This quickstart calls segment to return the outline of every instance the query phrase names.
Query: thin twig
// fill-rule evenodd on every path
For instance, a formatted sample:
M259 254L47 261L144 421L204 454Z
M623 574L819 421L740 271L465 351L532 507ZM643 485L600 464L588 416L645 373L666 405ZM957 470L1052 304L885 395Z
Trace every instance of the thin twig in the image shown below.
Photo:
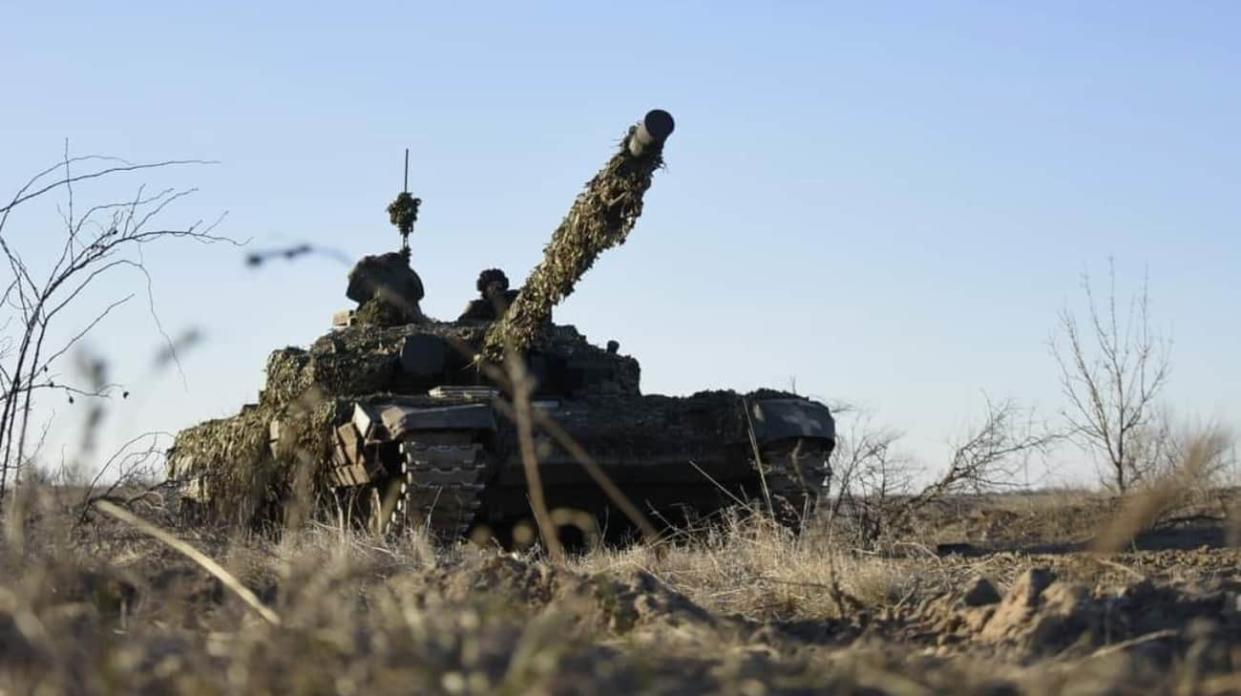
M688 460L688 463L706 479L740 506L747 508L748 504L737 496L735 494L712 477L692 460Z
M1177 629L1164 629L1101 648L1082 659L1087 660L1114 654L1147 643L1177 637L1181 634Z

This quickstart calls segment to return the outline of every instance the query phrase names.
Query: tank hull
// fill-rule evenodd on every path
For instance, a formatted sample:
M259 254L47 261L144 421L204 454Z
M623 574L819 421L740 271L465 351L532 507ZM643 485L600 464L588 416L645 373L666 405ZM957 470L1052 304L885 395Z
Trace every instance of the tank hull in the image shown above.
M201 503L228 516L255 521L274 518L295 480L311 481L318 499L336 500L339 510L380 532L427 525L440 538L471 535L512 541L512 529L531 520L530 499L515 426L506 415L498 390L485 386L464 386L412 394L379 392L323 398L307 408L304 397L273 404L276 395L291 392L269 382L264 401L231 418L212 421L180 433L169 457L172 476L182 478ZM796 521L829 482L828 459L835 440L834 422L826 406L794 394L766 390L743 394L723 389L681 397L620 392L610 388L566 397L540 394L533 407L579 445L630 501L658 525L679 525L743 503L777 512L781 518ZM579 522L589 518L595 530L620 539L633 529L575 455L559 446L545 430L535 429L538 465L548 507ZM393 376L402 371L371 355L363 359L344 355L339 342L321 340L307 355L298 355L298 373L283 378L301 384L305 393L317 391L315 375L342 391L335 368L346 361L386 374L390 385L418 386ZM399 363L403 341L392 333L378 343L391 347L389 361ZM288 352L277 351L271 362L274 367L289 362ZM216 453L201 443L231 443ZM370 381L364 379L353 382L370 390Z
M747 396L728 391L713 391L680 398L660 395L619 396L563 401L544 407L568 435L583 446L606 475L641 510L658 522L679 525L743 503L765 508L776 491L770 507L792 520L827 487L831 474L827 459L834 444L834 424L826 407L808 399L772 392ZM573 454L561 448L546 434L538 435L540 476L549 508L586 512L613 536L631 531L624 517ZM501 530L531 515L524 469L511 426L499 431L495 447L498 466L484 493L477 523ZM800 446L797 463L784 460ZM786 422L791 414L799 414L798 423ZM789 466L801 467L800 478Z

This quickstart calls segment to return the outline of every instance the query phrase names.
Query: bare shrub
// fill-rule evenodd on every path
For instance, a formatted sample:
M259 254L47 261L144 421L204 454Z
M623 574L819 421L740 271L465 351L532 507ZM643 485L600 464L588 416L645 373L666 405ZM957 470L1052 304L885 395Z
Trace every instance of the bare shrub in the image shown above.
M8 315L0 320L0 397L0 499L39 449L30 439L33 410L37 394L60 392L70 399L103 399L123 389L107 380L104 362L94 361L83 384L60 378L58 363L113 311L133 298L134 293L113 300L65 340L57 342L54 328L65 310L82 303L102 280L126 269L144 277L148 302L153 307L149 276L141 254L145 245L172 240L190 240L208 244L229 239L211 234L219 220L206 224L201 220L184 225L165 227L158 221L171 205L196 191L166 188L152 194L140 185L131 199L81 205L77 199L77 188L139 171L205 163L197 161L170 161L136 164L101 156L70 156L67 147L62 161L34 175L0 210L0 252L13 277L0 292L0 304ZM42 269L29 261L38 256L23 248L6 226L15 210L47 195L64 192L59 249Z
M879 537L886 527L894 499L908 494L913 475L913 466L910 456L897 448L903 433L893 428L876 425L872 412L838 404L834 409L838 420L837 442L832 461L835 494L827 510L827 524L831 526L847 517L850 534L863 544Z
M1043 452L1060 437L1036 421L1030 413L1011 400L996 402L988 400L983 418L956 441L948 461L928 484L917 490L912 484L917 472L926 469L896 448L900 434L892 429L875 427L869 414L861 413L839 437L835 466L838 472L838 490L829 508L828 525L839 523L855 543L868 547L883 539L911 531L917 513L954 495L965 493L980 493L1014 486L1018 480L1017 473L1029 457Z
M124 443L100 466L83 490L79 523L85 521L90 509L95 503L107 501L127 508L141 502L162 507L164 501L157 491L174 487L177 482L166 480L164 476L164 460L170 437L168 433L151 432L141 434Z

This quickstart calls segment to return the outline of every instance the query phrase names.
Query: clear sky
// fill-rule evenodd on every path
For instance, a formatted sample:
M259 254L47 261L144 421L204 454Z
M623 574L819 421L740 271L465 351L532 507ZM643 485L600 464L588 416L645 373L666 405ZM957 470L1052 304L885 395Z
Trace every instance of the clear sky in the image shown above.
M221 164L131 177L78 195L104 199L141 184L198 186L198 195L166 214L169 224L230 211L219 231L263 249L305 242L353 256L394 249L399 240L383 209L399 188L402 149L413 148L412 188L425 202L412 245L429 315L450 318L470 299L478 270L501 265L515 281L525 276L580 187L605 161L627 125L653 106L673 112L678 124L641 221L626 245L606 254L556 315L601 343L613 337L642 361L644 390L680 394L704 388L774 386L869 405L879 421L907 431L909 449L932 462L983 406L983 395L1018 398L1053 419L1062 401L1047 341L1062 306L1077 306L1082 271L1102 275L1113 256L1123 291L1149 272L1154 319L1175 341L1168 399L1181 413L1241 421L1240 319L1241 215L1241 5L1232 2L830 3L801 2L455 3L36 3L0 0L0 197L61 156L65 137L74 151L143 160L194 157ZM255 401L268 351L308 343L327 329L332 311L343 307L347 265L326 255L249 270L235 248L174 245L147 251L159 316L170 335L198 328L206 340L181 358L185 377L150 367L160 339L146 307L142 277L118 275L96 302L137 290L141 296L102 325L90 341L134 395L111 405L105 432L110 443L142 430L173 430ZM30 206L5 231L36 256L58 234L55 210ZM1059 478L1090 477L1079 456L1066 451L1057 460ZM71 440L71 428L53 430L50 453ZM71 416L75 408L58 401L43 406Z

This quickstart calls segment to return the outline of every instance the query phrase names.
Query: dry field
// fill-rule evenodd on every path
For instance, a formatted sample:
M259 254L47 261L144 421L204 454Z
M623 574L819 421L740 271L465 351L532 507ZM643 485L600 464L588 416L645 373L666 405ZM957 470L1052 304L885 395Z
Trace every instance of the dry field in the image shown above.
M165 543L97 509L83 513L66 492L46 489L12 499L0 556L0 689L5 693L341 693L819 693L912 694L937 693L1241 693L1241 551L1229 542L1229 523L1205 508L1161 531L1124 541L1122 552L1089 550L1111 526L1126 522L1126 504L1089 495L1066 493L955 499L919 519L920 533L867 550L851 548L829 525L819 524L797 538L763 519L738 517L663 544L585 552L558 566L534 553L517 554L465 546L439 550L417 536L388 541L344 533L326 524L268 537L188 526L171 513L172 503L156 493L126 507L214 559L243 587L240 593ZM249 590L260 604L257 610L242 600Z

